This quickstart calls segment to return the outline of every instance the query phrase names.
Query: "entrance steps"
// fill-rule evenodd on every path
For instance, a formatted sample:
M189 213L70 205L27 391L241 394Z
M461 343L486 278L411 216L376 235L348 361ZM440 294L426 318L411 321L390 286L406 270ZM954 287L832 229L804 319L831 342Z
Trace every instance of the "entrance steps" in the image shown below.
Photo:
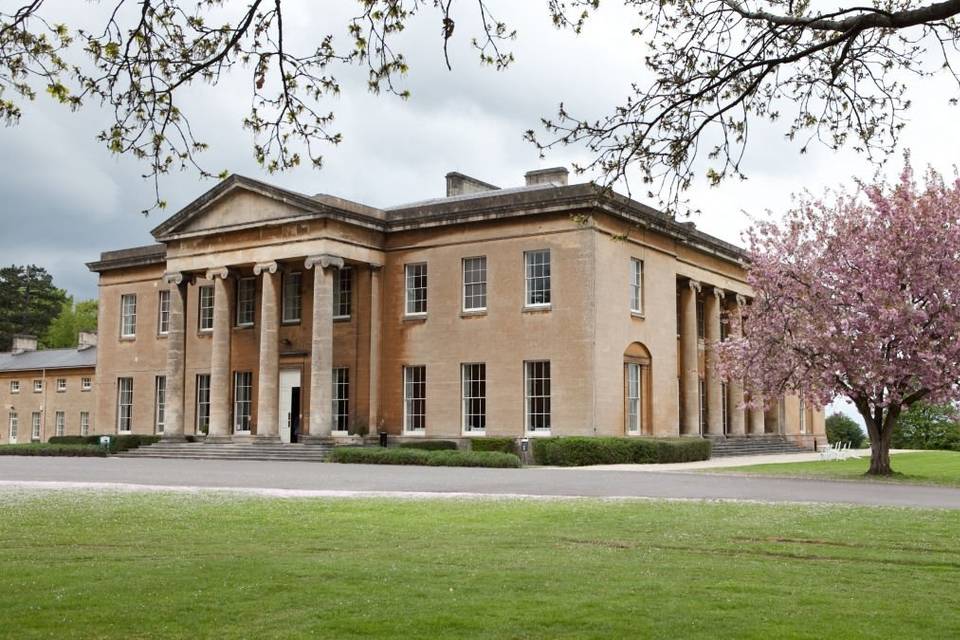
M303 462L324 462L333 446L329 444L300 444L209 443L169 442L159 442L120 453L117 457L134 458L228 460L294 461Z
M712 446L712 457L724 457L795 453L807 453L812 451L778 434L768 434L766 435L744 436L711 436Z

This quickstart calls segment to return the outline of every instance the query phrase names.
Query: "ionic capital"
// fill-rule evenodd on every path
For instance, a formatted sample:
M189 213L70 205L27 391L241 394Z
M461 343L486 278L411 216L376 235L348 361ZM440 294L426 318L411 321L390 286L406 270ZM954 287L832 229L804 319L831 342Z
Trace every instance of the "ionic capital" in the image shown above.
M741 308L745 306L747 302L745 297L743 295L737 294L735 297L735 301L737 308Z
M221 268L213 269L208 270L206 274L206 279L210 280L214 280L218 278L225 280L229 277L229 270L226 266Z
M305 260L305 268L309 270L318 264L321 269L327 270L326 269L331 268L342 269L345 263L342 257L336 256L329 254L323 254L309 257Z
M277 261L269 261L255 264L253 268L253 273L256 275L260 275L264 272L271 274L277 273L279 267Z
M185 277L183 272L171 272L163 274L163 279L166 284L173 285L180 285L185 281Z
M692 291L696 294L698 294L702 291L702 287L700 282L692 279L688 279L688 285Z
M727 293L722 289L717 287L713 287L712 292L716 299L719 304L723 304L722 303Z

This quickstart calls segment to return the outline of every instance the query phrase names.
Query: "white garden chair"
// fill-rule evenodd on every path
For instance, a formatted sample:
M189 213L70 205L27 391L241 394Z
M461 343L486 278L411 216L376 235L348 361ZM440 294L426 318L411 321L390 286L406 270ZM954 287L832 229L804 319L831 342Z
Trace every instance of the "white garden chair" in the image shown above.
M830 460L839 460L839 448L840 443L831 444L828 448L821 450L819 453L818 459L823 461Z

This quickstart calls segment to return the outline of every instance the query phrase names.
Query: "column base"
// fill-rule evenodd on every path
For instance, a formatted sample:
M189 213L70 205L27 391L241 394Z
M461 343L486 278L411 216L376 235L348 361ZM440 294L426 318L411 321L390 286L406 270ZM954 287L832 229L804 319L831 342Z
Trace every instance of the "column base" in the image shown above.
M233 438L229 435L223 434L225 435L208 435L204 440L205 443L210 444L221 444L233 442Z
M187 442L187 437L183 434L167 434L165 433L161 435L161 442Z
M280 444L281 442L279 435L273 434L266 434L262 435L258 434L252 438L252 444Z
M332 445L336 443L336 439L329 435L320 435L318 436L304 435L300 437L300 442L309 445Z

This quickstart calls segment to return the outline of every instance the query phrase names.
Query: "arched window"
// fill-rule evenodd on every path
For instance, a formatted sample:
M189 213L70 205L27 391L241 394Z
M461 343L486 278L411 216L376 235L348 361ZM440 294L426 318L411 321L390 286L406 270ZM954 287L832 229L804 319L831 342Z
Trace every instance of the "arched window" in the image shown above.
M632 343L624 353L624 368L625 432L629 435L648 435L652 434L650 398L650 388L651 380L650 375L651 359L650 354L646 347L639 343Z

